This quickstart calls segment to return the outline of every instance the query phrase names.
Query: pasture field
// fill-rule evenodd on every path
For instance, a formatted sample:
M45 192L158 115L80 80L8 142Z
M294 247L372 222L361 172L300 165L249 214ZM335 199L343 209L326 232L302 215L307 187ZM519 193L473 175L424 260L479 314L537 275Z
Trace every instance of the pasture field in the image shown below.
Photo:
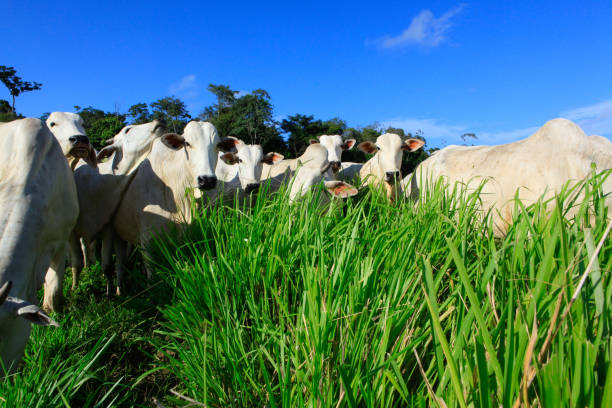
M573 221L563 219L564 210L575 204L566 190L553 201L554 210L546 215L539 203L519 213L505 238L494 238L488 216L476 211L478 195L437 189L416 205L406 201L390 205L376 192L366 190L344 204L317 208L318 192L291 206L280 194L268 199L263 193L251 209L213 207L198 211L193 223L183 232L173 231L154 241L150 249L157 274L148 285L135 258L129 282L131 296L106 300L100 266L89 268L76 292L70 294L70 280L67 273L65 311L55 316L61 328L34 328L20 373L0 383L0 405L29 407L136 406L276 407L399 406L484 407L530 405L547 407L574 406L612 406L612 239L606 237L607 215L597 176L584 185L588 198Z

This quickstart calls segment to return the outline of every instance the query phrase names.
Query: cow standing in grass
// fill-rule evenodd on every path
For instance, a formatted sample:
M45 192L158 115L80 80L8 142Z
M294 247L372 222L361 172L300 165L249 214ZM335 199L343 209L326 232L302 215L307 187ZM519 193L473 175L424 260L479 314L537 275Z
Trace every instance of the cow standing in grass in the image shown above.
M151 153L140 165L137 173L125 194L113 222L114 229L121 241L118 240L115 248L117 256L117 294L124 293L124 274L126 257L125 242L144 247L153 235L168 228L169 226L191 221L191 210L192 202L187 191L193 189L195 197L217 187L217 179L215 172L219 150L226 152L236 152L236 138L220 138L215 127L211 123L191 121L187 125L182 136L174 133L165 134L153 143Z
M125 192L135 175L139 165L149 154L153 144L164 132L164 124L156 120L145 124L126 126L116 135L108 141L108 145L99 152L97 157L100 162L97 169L84 165L78 166L74 174L81 211L73 233L70 238L70 246L72 258L73 290L77 286L80 274L84 266L83 255L79 239L83 239L86 245L90 245L94 239L102 238L102 269L108 281L112 281L112 231L110 227L112 217L117 209ZM107 295L111 294L111 286L107 284Z
M0 225L0 285L12 281L11 295L26 302L37 303L36 292L44 284L45 291L43 305L48 309L61 307L62 296L61 287L65 265L66 243L79 215L79 208L73 175L60 146L45 124L37 119L22 119L0 125ZM15 368L21 356L30 333L30 321L18 317L47 324L51 323L38 310L12 297L0 309L0 359L7 369ZM3 298L8 291L5 286Z
M365 185L382 186L384 187L387 197L391 201L395 201L400 193L401 172L402 156L404 151L413 152L424 146L424 141L417 139L409 139L403 140L397 134L387 133L377 137L375 142L367 141L359 144L358 149L368 154L375 154L361 168L359 173L361 179Z
M263 154L263 148L259 145L247 145L241 140L231 137L226 138L234 141L235 152L220 152L218 162L215 171L218 180L224 182L220 186L206 193L213 199L220 196L222 202L231 203L236 196L241 201L249 197L253 194L257 192L260 186L262 173L264 165L273 166L283 161L283 155L273 152Z
M535 202L541 197L545 200L558 193L567 182L575 183L584 180L591 173L591 164L595 164L598 171L606 170L612 168L612 142L600 136L588 136L573 122L563 119L555 119L548 122L535 133L526 139L508 144L495 146L449 146L434 153L431 157L419 164L414 173L403 180L407 195L417 198L422 195L441 177L451 186L457 183L463 183L469 192L480 187L481 183L486 180L480 194L483 210L493 209L493 218L496 234L503 234L512 221L515 204L514 198L518 190L518 197L526 206ZM603 183L603 193L608 194L606 201L608 208L612 208L612 174ZM572 216L577 205L567 215Z
M330 164L329 168L330 172L328 176L329 180L334 179L333 175L337 173L341 168L341 156L343 151L352 149L355 143L355 139L349 139L343 140L341 136L337 135L320 135L317 140L314 139L310 141L310 144L320 144L327 150L327 160ZM264 166L263 174L265 178L273 178L287 172L295 172L298 166L298 158L294 159L287 159L272 167L268 166Z

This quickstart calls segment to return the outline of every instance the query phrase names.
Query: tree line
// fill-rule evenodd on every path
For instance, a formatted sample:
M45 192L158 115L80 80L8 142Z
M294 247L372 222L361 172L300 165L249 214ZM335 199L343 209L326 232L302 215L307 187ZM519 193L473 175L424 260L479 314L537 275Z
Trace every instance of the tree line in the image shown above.
M269 93L261 88L248 93L242 93L232 89L227 85L210 84L207 89L215 96L215 103L204 108L197 116L193 117L182 100L171 95L149 103L142 102L132 105L125 113L104 111L91 106L83 107L74 105L74 111L83 118L85 130L93 145L99 150L104 145L106 140L113 136L126 125L146 123L156 119L164 121L168 130L172 132L181 133L188 122L195 119L213 123L221 136L233 136L253 144L261 144L265 151L275 151L289 158L297 157L305 150L312 140L323 134L342 135L345 139L352 138L358 143L374 139L383 133L395 133L403 137L413 137L425 140L421 131L408 132L403 129L388 127L376 123L363 127L350 127L345 120L337 117L325 120L310 115L298 113L289 116L279 121L274 119L274 110ZM23 81L12 67L0 66L0 79L5 85L13 97L12 105L7 100L0 100L0 123L23 117L15 111L15 98L24 92L41 89L41 83ZM422 149L415 153L403 155L402 172L408 174L435 149ZM363 162L368 159L367 155L355 148L344 153L343 160L348 161ZM49 113L45 113L41 117L44 121Z

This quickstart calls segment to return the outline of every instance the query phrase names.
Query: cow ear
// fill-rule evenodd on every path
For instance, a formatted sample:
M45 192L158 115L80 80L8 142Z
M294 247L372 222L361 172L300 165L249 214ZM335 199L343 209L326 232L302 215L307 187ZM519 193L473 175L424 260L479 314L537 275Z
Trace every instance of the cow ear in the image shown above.
M164 145L173 150L178 150L184 147L186 144L184 137L176 133L168 133L161 136L161 140Z
M344 198L355 196L359 192L356 188L350 184L346 183L342 181L327 181L324 183L327 191L335 197Z
M238 163L239 162L239 158L236 154L231 152L227 152L220 156L221 160L225 163L229 165L233 165Z
M284 156L280 154L274 152L270 152L266 154L262 160L263 163L271 165L276 164L283 160Z
M8 296L12 287L12 281L7 281L0 289L0 305L2 305Z
M366 141L361 143L356 147L361 151L368 154L372 154L377 153L378 149L374 143L370 141Z
M222 138L220 142L217 144L217 149L224 152L229 152L236 153L237 151L237 146L239 146L242 141L232 136L228 136L223 138Z
M412 138L404 141L402 145L402 150L407 150L411 152L413 152L417 150L422 147L425 143L425 142L419 139L412 139Z
M316 144L320 143L319 140L314 139L310 139L309 142L311 144Z
M341 147L344 150L348 150L352 149L356 142L356 140L354 139L348 139L346 140L345 140Z
M17 315L35 324L43 326L59 326L59 324L50 317L42 310L36 305L25 302L24 301L24 305L20 307L17 311Z
M89 148L88 155L84 160L88 165L94 168L97 168L97 159L95 149L90 144Z
M104 148L98 153L96 158L96 162L100 162L109 157L117 150L116 146L111 145Z

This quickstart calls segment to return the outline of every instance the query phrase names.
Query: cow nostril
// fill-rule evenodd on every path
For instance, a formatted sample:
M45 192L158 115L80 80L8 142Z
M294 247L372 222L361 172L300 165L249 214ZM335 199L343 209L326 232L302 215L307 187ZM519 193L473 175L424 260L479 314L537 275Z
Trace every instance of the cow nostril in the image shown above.
M385 173L387 181L389 182L393 182L398 179L400 178L400 172L398 171L394 171L390 172L387 172Z
M72 143L76 143L77 139L75 136L71 136L70 138L69 136L69 141Z

